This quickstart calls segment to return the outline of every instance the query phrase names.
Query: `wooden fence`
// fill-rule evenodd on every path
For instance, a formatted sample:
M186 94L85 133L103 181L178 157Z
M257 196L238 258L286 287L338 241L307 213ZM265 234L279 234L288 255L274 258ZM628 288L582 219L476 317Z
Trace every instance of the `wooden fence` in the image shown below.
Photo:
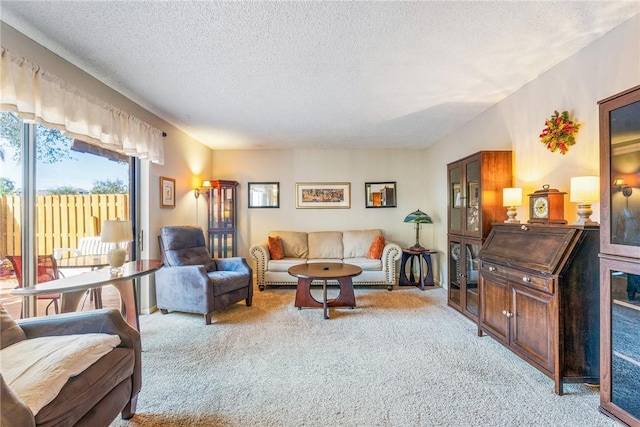
M36 210L37 214L37 223L36 242L39 255L51 254L54 248L77 248L79 237L100 235L100 228L104 220L121 219L129 219L129 196L125 194L101 194L99 195L49 195L37 196ZM21 222L22 202L21 196L0 196L0 261L7 255L21 255L21 234L22 226Z

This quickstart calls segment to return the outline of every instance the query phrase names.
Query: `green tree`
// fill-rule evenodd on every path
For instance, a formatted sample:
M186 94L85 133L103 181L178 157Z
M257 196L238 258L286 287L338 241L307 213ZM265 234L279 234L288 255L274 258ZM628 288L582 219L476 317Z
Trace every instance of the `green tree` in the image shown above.
M84 191L75 187L69 186L58 186L60 187L55 187L47 190L49 194L54 195L71 195L82 194Z
M128 187L121 179L111 180L107 179L105 180L101 180L95 181L90 193L97 194L124 194L128 193Z
M5 177L0 177L0 196L15 194L16 193L15 182Z
M38 161L49 164L57 163L65 159L75 160L70 149L72 139L68 137L63 136L60 131L37 125L37 132L36 156ZM21 130L22 122L15 114L3 111L0 115L0 152L4 160L5 147L10 147L14 149L13 161L20 164L21 158Z

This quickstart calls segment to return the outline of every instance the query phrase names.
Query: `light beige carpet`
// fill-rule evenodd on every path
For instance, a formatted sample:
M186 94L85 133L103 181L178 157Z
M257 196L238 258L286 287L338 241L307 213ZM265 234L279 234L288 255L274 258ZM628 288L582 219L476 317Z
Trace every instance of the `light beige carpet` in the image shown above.
M555 395L552 381L488 337L477 338L476 325L446 305L446 291L439 288L428 290L400 287L390 292L382 288L356 288L357 309L330 309L331 320L323 320L321 309L298 310L293 305L295 290L291 288L269 289L255 293L253 308L239 304L215 315L213 324L206 327L202 316L175 313L141 316L143 351L143 387L139 397L137 415L128 422L117 420L111 426L484 426L614 426L619 425L598 411L598 389L580 384L566 384L564 397Z

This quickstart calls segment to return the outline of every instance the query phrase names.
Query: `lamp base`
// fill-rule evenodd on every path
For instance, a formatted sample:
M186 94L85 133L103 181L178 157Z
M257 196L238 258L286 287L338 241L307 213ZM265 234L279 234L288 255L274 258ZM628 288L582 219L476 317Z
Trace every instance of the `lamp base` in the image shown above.
M589 216L593 213L591 204L579 203L577 213L579 217L579 220L572 223L572 225L587 226L599 226L598 222L592 221Z
M126 251L124 248L116 247L108 252L107 258L109 263L111 276L121 275L123 271L123 267L122 267L125 262L126 258Z
M428 249L418 244L416 244L408 248L410 250L420 252L427 251Z
M516 206L509 206L507 210L507 213L508 219L503 222L506 223L520 223L520 221L516 219L517 211L515 207Z

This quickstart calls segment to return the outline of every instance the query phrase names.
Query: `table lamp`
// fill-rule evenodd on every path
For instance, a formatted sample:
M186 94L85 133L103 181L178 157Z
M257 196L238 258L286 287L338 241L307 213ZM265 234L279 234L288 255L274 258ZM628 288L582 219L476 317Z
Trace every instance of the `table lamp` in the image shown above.
M131 221L115 219L117 220L107 220L103 222L101 237L101 242L114 243L114 246L107 255L111 273L113 275L117 275L122 273L122 267L126 258L126 243L133 241L132 225Z
M503 188L503 206L507 208L507 215L508 219L503 222L508 223L521 223L516 218L517 213L515 208L522 205L522 188Z
M591 203L599 201L600 192L599 187L599 176L583 176L581 177L572 177L570 187L570 201L578 204L578 208L577 213L579 217L579 220L574 222L573 225L592 226L598 225L598 223L590 219L590 216L593 212L591 208Z
M425 248L420 245L419 240L419 236L420 224L432 223L430 216L423 212L418 209L405 217L404 222L409 223L414 223L416 231L416 241L414 246L410 247L411 250L425 250Z

